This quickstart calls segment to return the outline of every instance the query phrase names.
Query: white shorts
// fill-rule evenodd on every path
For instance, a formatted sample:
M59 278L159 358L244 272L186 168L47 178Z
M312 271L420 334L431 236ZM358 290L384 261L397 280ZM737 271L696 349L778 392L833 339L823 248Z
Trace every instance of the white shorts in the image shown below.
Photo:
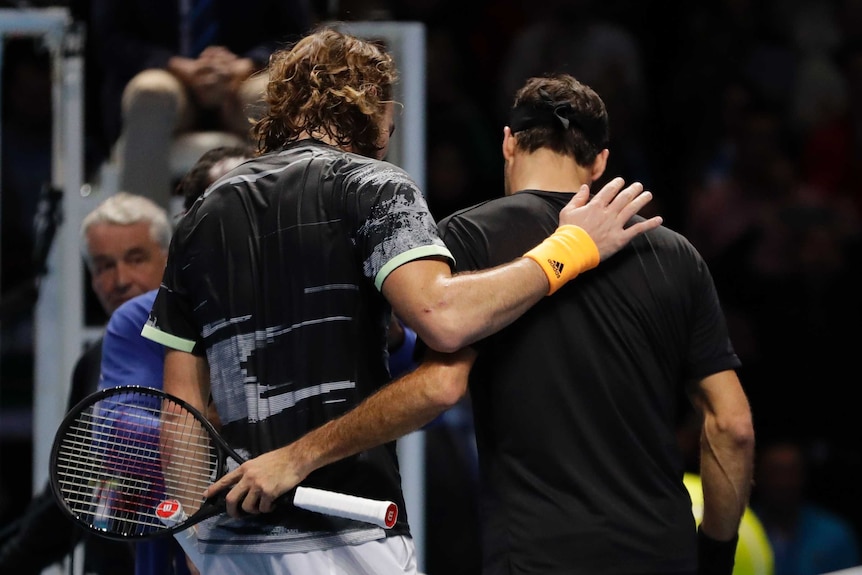
M198 565L201 575L361 575L417 575L417 567L413 539L405 536L395 536L356 545L347 545L324 550L281 554L263 553L228 554L200 554L202 565Z

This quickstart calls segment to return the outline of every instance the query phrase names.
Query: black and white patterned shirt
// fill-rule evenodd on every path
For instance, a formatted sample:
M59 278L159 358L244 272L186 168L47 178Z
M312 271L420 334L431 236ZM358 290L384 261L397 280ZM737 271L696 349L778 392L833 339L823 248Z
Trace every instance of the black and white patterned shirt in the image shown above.
M252 457L287 444L354 407L388 381L386 332L391 309L379 290L389 273L402 264L424 257L452 257L440 238L421 191L403 170L389 163L339 151L320 142L306 140L246 162L216 182L180 221L172 242L164 279L143 335L170 347L206 356L211 370L211 389L226 441L243 456ZM246 550L287 551L314 549L380 538L382 529L288 507L242 522L222 516L200 526L200 538L212 550L230 552ZM395 500L401 511L398 524L385 535L408 534L394 442L362 453L314 472L303 484L371 498Z

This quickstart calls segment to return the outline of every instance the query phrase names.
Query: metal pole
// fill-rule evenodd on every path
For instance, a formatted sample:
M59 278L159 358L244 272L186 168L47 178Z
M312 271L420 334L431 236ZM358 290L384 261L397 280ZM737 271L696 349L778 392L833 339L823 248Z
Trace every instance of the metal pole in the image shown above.
M54 34L48 37L52 58L53 135L52 142L52 185L62 191L62 221L57 232L55 244L48 257L47 274L42 281L35 316L34 416L33 431L34 435L33 480L34 491L41 491L47 479L50 450L56 428L65 413L72 371L82 349L83 331L83 278L77 226L83 171L83 64L81 31L72 24L68 11L64 11L63 18Z
M396 60L401 80L396 86L396 99L404 103L403 113L398 120L398 129L392 139L387 160L405 169L421 188L425 190L426 162L425 142L426 138L425 57L426 42L425 27L421 22L374 22L346 22L338 25L344 32L368 39L383 39ZM426 516L425 499L425 432L420 430L407 435L398 440L397 447L405 501L416 551L419 572L425 569Z

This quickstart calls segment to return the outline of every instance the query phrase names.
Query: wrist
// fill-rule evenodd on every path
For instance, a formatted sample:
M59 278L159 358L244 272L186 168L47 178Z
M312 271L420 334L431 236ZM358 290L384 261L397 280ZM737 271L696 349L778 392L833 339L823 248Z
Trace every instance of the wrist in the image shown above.
M698 575L731 575L734 567L738 535L727 541L720 541L712 538L704 533L702 526L698 526L697 532L698 550Z
M536 247L527 252L524 256L537 262L545 273L549 282L549 296L569 281L581 273L597 266L600 260L600 255L596 244L582 228L574 225L560 225L557 230Z

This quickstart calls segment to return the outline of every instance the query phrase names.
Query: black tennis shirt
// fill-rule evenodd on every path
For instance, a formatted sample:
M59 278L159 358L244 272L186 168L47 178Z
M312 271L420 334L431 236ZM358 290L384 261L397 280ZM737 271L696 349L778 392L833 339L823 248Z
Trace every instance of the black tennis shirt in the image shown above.
M680 235L662 226L634 239L629 246L544 299L507 328L477 344L479 352L470 383L480 461L483 573L487 575L543 574L656 574L693 573L696 568L696 534L691 502L683 481L683 461L674 433L685 383L741 365L731 345L710 272L692 245ZM480 269L512 261L556 230L560 212L573 194L524 191L457 212L439 223L440 234L455 257L458 271Z
M207 357L211 373L211 390L222 424L222 434L242 456L252 457L282 446L351 409L390 380L385 339L391 309L379 290L387 275L401 264L423 257L451 257L438 234L421 191L404 171L389 163L347 153L317 141L306 140L243 163L211 186L179 222L171 244L163 282L143 334L165 345ZM383 536L377 527L306 512L287 505L277 513L242 522L223 517L200 527L200 539L220 550L300 551L374 539ZM394 442L357 455L314 472L302 484L398 503L399 523L385 535L409 533Z

